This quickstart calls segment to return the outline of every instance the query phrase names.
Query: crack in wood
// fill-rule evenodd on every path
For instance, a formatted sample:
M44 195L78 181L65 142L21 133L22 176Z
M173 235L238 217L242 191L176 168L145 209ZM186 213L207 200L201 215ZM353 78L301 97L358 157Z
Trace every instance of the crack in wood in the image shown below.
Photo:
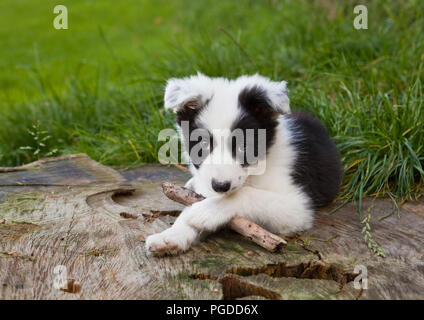
M312 260L307 262L303 262L293 265L288 265L284 262L273 264L267 264L256 268L244 267L234 267L226 271L226 273L235 274L242 276L249 276L261 274L265 274L269 276L278 278L283 277L292 277L300 279L308 279L331 280L338 282L342 287L347 283L353 281L357 274L352 272L349 272L333 264L326 264L321 261L316 260Z
M113 191L112 197L111 195L113 201L116 201L117 198L127 196L132 196L134 194L135 190L136 189L131 189L127 190L118 190L114 192Z
M151 215L142 214L147 222L152 222L158 218L162 216L167 216L178 217L181 212L181 210L151 210L149 211L153 214Z
M67 279L67 282L65 287L60 288L61 291L69 293L76 294L80 292L82 288L82 286L73 279Z
M252 296L261 296L267 299L276 300L283 300L280 294L274 291L258 286L249 283L241 280L233 276L226 275L220 278L216 276L205 274L197 274L192 276L193 279L204 280L214 280L219 282L222 286L223 300L233 300L245 297Z
M0 258L12 258L21 259L26 261L30 261L33 262L34 260L34 258L30 256L19 253L15 251L3 252L5 251L0 251Z
M218 281L222 284L223 300L232 300L250 296L261 296L267 299L274 300L282 300L282 296L278 293L274 291L242 281L240 279L230 276L225 276Z
M300 243L300 246L305 250L312 253L317 256L317 258L321 261L323 261L322 255L319 250L315 250L308 247L308 242L301 238L301 234L297 233L293 235L289 235L285 236L285 238L288 242L289 239L293 240L298 243ZM323 240L326 242L332 241L332 239L328 240ZM336 237L337 239L338 235L334 237L335 239ZM310 239L313 240L318 240L316 239Z
M126 219L136 219L139 217L137 216L126 212L122 212L121 211L120 216Z
M353 281L357 274L352 272L349 272L334 264L326 264L318 260L312 260L307 262L302 262L298 264L288 265L284 262L273 264L268 264L254 268L250 267L242 267L236 266L226 270L226 275L217 276L199 273L191 276L192 279L205 280L213 280L218 281L222 286L223 300L231 300L251 296L261 296L267 299L283 299L279 293L263 287L246 282L231 275L236 275L246 277L262 274L275 278L295 278L300 279L323 280L336 281L339 285L341 291L348 282ZM356 298L359 299L362 293Z
M157 216L169 216L178 217L181 212L181 210L150 210L152 214L156 215Z
M102 249L96 249L86 252L81 253L81 255L87 257L91 256L98 257L110 254L116 253L119 250L115 248L104 248Z
M146 222L152 222L159 218L160 217L169 216L174 217L178 217L181 212L181 210L150 210L150 215L145 213L141 213ZM134 195L135 189L131 189L129 190L120 190L114 191L112 195L111 194L112 201L117 203L117 199L121 197L125 197L132 196ZM126 212L120 212L119 215L124 218L127 219L136 219L139 217L135 214L130 213Z

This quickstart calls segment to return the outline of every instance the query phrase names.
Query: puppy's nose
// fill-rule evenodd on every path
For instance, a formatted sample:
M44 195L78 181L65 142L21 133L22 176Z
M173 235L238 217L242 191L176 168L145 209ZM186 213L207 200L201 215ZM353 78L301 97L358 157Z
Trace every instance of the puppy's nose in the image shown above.
M226 192L230 189L231 183L232 182L228 181L218 182L217 180L213 179L212 180L212 187L214 191L222 193Z

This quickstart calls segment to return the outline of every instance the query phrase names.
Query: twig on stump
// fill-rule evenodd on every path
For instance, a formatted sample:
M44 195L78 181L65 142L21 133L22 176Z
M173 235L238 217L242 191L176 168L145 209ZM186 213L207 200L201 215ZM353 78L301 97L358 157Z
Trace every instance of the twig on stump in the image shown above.
M248 238L260 246L272 252L280 252L287 244L285 240L278 236L264 229L255 223L243 217L236 216L229 222L229 227L236 232ZM189 206L206 198L188 189L169 182L164 182L162 186L164 194L170 199L184 205Z

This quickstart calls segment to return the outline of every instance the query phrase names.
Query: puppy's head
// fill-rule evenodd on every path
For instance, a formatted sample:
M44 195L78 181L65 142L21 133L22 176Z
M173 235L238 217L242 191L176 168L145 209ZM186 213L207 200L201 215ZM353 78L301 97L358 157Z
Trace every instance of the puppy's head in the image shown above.
M279 115L290 112L288 93L285 82L274 82L264 77L257 75L240 77L234 80L230 80L222 78L212 78L200 74L185 78L168 80L165 92L165 108L175 110L177 117L177 123L183 145L190 158L196 177L196 190L206 196L221 194L227 194L239 188L243 185L250 174L258 174L263 171L266 160L267 151L274 142Z

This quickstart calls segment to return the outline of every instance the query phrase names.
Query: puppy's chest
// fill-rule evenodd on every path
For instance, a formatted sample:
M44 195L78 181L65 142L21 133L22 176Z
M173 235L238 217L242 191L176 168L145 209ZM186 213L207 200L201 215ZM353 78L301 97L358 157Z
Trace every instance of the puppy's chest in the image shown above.
M279 192L285 192L292 191L296 186L293 184L290 170L283 168L274 168L261 175L253 175L248 177L245 184L255 188L272 191Z

